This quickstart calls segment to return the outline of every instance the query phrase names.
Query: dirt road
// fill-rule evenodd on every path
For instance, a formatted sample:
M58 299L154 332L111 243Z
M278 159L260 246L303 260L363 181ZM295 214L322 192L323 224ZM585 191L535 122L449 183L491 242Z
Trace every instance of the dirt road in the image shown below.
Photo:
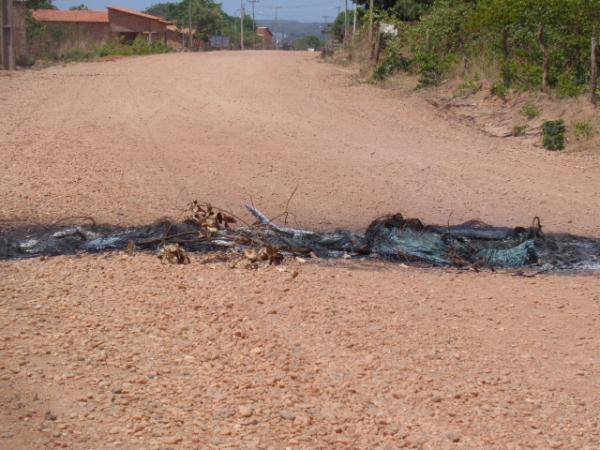
M0 262L0 448L27 449L64 447L76 449L263 448L583 449L600 449L600 278L598 274L519 277L504 273L422 270L373 261L289 262L282 267L244 270L194 257L188 266L168 266L151 255L114 254ZM500 225L527 224L539 214L548 229L600 235L600 164L597 156L547 152L509 140L493 139L445 117L417 95L383 90L354 81L351 70L324 64L305 53L249 52L163 55L67 66L0 76L0 220L48 223L65 216L90 215L100 221L123 224L148 222L165 215L178 217L188 200L197 198L239 211L248 198L271 214L282 211L291 192L299 186L290 208L301 226L361 228L376 215L393 211L441 223L477 218Z
M420 99L354 82L342 69L319 63L305 54L247 53L241 54L222 53L154 56L94 64L80 64L0 78L0 134L3 138L0 217L50 221L66 215L91 215L101 221L125 223L150 221L164 215L177 215L190 199L198 198L240 211L243 203L250 199L269 213L280 213L296 185L299 190L290 207L302 225L328 227L343 226L362 227L377 215L394 211L440 223L478 218L496 224L523 225L539 214L547 228L599 235L600 167L596 158L547 152L506 140L489 138L470 128L442 120L434 108Z

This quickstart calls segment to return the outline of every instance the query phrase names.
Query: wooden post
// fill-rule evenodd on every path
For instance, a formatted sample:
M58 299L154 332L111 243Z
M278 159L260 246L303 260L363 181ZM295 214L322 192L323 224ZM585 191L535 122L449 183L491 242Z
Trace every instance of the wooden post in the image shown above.
M345 0L344 19L344 36L343 41L344 47L347 47L348 43L349 26L348 17L348 0Z
M543 55L543 63L542 86L542 91L547 93L548 89L548 85L549 63L549 53L546 45L545 36L545 26L542 22L539 27L538 36L539 45Z
M504 57L503 64L503 78L504 84L509 88L511 84L511 80L508 68L510 55L509 36L509 31L507 27L502 30L502 45L503 59Z
M355 2L354 6L353 23L353 24L352 36L353 42L356 35L357 23L357 8L358 6Z
M189 43L189 47L191 51L193 48L192 24L192 0L187 0L189 1L188 8L188 13Z
M381 49L381 40L380 25L378 22L374 27L373 33L375 34L374 41L371 47L371 51L370 58L372 62L376 65L378 63Z
M14 70L15 66L13 42L12 15L12 0L0 0L2 3L0 12L2 16L1 25L1 43L2 68L6 70Z
M372 47L373 43L373 31L374 11L374 0L370 0L369 15L369 33L368 37L369 39L369 43Z
M596 56L597 46L598 41L596 31L596 26L594 25L592 33L591 42L591 79L590 83L591 95L591 101L596 108L597 104L598 75L598 65Z
M240 48L243 52L244 48L244 27L245 9L244 0L240 0L240 17L241 21L240 26Z

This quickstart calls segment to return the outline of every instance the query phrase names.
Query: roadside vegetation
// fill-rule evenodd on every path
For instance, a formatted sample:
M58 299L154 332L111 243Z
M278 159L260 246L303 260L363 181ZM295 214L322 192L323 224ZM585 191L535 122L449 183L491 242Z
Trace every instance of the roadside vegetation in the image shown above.
M484 74L507 89L536 90L555 93L558 97L573 97L589 92L591 98L597 89L597 69L592 62L597 60L591 44L597 42L597 27L600 21L600 2L593 0L549 0L542 2L534 0L439 0L435 1L404 0L376 2L380 5L376 12L377 23L391 24L398 31L396 36L383 36L381 57L377 64L389 67L387 71L410 70L419 75L420 86L438 85L457 71L466 75L472 73Z
M25 61L19 61L20 66L31 66L39 62L43 65L52 63L57 61L64 62L90 61L101 57L112 56L123 56L144 55L169 52L170 50L163 42L148 42L146 38L139 37L129 43L123 42L115 39L98 46L92 46L83 41L79 41L75 38L70 39L68 34L74 32L70 28L52 24L41 24L30 17L26 19L26 31L29 44L29 58ZM66 41L69 45L65 46Z
M323 44L322 40L316 35L308 35L294 41L291 47L295 50L307 50L311 48L317 50L321 48Z
M129 42L114 40L99 46L94 46L79 37L77 31L61 24L45 24L36 22L30 14L26 19L26 31L30 57L25 61L17 61L22 66L31 66L38 62L44 65L58 61L66 62L73 61L88 61L107 56L122 56L143 55L168 52L170 48L161 42L148 42L142 38ZM200 48L208 48L211 36L228 37L233 48L240 43L240 18L229 16L222 9L221 5L211 0L183 0L179 2L167 2L155 4L146 9L146 13L162 17L173 22L180 28L193 28L194 38L201 42ZM247 48L257 47L262 44L254 32L254 25L251 17L247 15L244 19L244 43ZM29 9L56 9L51 0L28 0L27 5ZM87 10L85 3L69 8L73 10Z
M557 102L562 99L585 98L595 106L599 95L597 46L600 23L600 0L423 0L374 0L373 28L370 32L369 0L357 0L360 7L357 20L360 33L347 43L346 58L363 64L363 72L370 72L372 81L383 82L398 76L413 77L417 89L443 86L453 82L453 97L467 97L482 92L506 102L514 98L528 95L533 99L514 106L526 120L545 120L542 109L535 100L535 96L542 95ZM342 42L344 34L343 12L334 22L330 30L333 38ZM516 123L514 135L523 135L527 127ZM550 134L561 131L562 127L555 124L547 129ZM576 136L593 136L579 127ZM575 127L574 120L568 122L568 128ZM562 147L559 141L554 147ZM536 127L541 130L541 123Z

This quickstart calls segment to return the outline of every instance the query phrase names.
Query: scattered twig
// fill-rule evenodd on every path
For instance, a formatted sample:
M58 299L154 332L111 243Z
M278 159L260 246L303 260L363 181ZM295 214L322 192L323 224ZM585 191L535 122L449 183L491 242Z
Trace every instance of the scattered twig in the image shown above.
M297 185L292 192L286 203L284 214L285 216L284 224L287 225L287 222L289 214L289 206L292 199L296 193L299 187L299 185Z
M308 236L313 236L316 234L314 232L305 230L300 230L277 226L266 216L256 208L250 205L246 204L245 206L252 215L263 225L281 234L287 235L293 238L300 238Z

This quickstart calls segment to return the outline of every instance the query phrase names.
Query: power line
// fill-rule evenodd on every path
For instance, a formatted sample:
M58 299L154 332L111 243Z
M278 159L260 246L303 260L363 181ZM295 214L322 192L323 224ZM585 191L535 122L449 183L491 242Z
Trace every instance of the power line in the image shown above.
M260 6L256 6L256 11L260 14L264 16L268 14L268 11L272 11L276 6L279 11L279 9L287 11L288 10L306 10L313 9L317 8L321 10L325 9L333 11L337 8L338 14L341 12L342 7L340 6L341 0L335 0L338 6L336 6L333 4L327 4L327 2L315 3L307 4L285 5L278 5L266 3L262 0L260 0ZM354 4L355 0L352 0ZM330 3L334 3L333 1Z

